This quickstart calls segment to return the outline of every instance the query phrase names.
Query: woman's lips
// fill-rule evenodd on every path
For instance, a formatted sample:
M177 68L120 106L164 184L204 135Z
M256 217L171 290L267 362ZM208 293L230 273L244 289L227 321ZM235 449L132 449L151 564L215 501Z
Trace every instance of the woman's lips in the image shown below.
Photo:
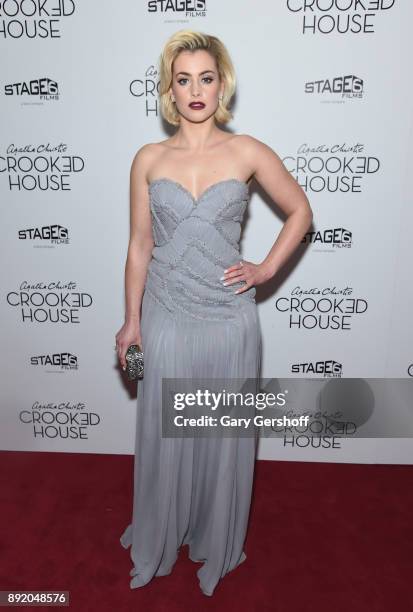
M205 106L205 104L201 102L194 102L189 104L190 108L192 108L196 110L199 109L203 109Z

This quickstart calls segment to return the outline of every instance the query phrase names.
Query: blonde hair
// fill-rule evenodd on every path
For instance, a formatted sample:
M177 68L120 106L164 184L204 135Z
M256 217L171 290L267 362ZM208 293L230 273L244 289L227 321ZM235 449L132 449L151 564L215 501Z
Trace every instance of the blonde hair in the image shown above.
M235 91L236 79L233 65L227 50L223 44L217 37L192 30L180 30L173 34L167 41L164 47L159 60L159 68L160 82L159 89L161 114L168 123L177 126L180 122L180 116L168 92L172 84L173 70L173 63L181 51L187 50L191 51L200 50L205 50L210 53L216 62L220 80L225 80L224 92L214 116L218 123L226 123L234 117L229 109L229 103Z

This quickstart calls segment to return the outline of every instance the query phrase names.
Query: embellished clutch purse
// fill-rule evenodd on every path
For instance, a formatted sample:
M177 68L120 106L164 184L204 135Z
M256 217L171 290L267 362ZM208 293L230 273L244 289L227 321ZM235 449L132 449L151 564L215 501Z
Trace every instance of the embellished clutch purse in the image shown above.
M125 357L126 361L126 370L129 381L133 381L143 377L144 369L144 354L140 346L136 344L133 344L128 347Z

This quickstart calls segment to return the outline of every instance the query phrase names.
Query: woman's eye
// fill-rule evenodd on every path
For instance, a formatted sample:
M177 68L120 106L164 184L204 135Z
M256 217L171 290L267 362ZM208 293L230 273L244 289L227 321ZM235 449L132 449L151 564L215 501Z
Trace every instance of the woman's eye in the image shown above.
M187 78L182 78L177 81L179 85L185 85L188 80ZM204 83L206 80L207 84L211 83L214 79L211 77L204 77L203 79Z

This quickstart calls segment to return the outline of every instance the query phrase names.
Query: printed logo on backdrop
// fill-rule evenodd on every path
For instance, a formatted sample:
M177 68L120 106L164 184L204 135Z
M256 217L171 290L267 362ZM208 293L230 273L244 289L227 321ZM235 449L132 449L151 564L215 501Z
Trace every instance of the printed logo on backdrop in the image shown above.
M57 353L41 355L34 355L30 357L30 363L32 366L41 367L48 373L55 373L57 372L78 370L78 358L75 354L61 352L63 353Z
M321 79L314 81L309 81L305 83L304 90L306 94L310 94L317 95L322 103L334 103L338 102L342 103L347 100L355 99L362 99L364 91L364 81L359 77L352 75L340 76L332 78Z
M413 363L409 364L408 369L407 367L407 372L408 376L413 377Z
M343 365L335 360L325 360L323 361L319 361L303 363L297 363L291 364L291 373L296 374L314 375L318 378L322 377L327 378L341 378L343 374Z
M62 31L63 19L70 17L74 14L76 8L74 0L39 0L38 2L34 1L26 2L0 2L0 37L4 39L47 39L62 38Z
M66 227L55 224L45 226L29 228L18 230L18 240L30 242L34 248L50 248L51 245L56 246L64 244L69 244L70 239L69 236L69 231Z
M337 34L346 35L369 34L375 33L378 20L382 20L386 15L386 11L390 10L395 5L395 0L290 0L286 0L286 9L298 18L299 30L303 35L320 35ZM381 29L387 25L380 22Z
M58 83L54 80L46 77L28 81L18 82L4 85L4 96L13 96L25 103L29 103L32 102L38 104L39 101L46 102L50 100L59 100L60 98Z
M26 425L30 428L33 439L71 439L88 440L94 427L100 424L101 416L94 412L90 412L84 402L73 403L70 401L63 401L56 403L51 401L44 403L36 400L29 409L21 410L19 414L19 419L22 424Z
M93 303L91 294L78 290L76 282L70 281L66 283L56 282L39 282L31 284L24 280L18 289L11 290L6 293L6 303L15 310L19 319L24 323L51 323L74 324L80 323L80 317L84 310L90 308Z
M365 178L378 172L380 168L380 162L378 158L365 152L365 146L359 143L348 145L344 143L327 146L323 144L311 146L303 143L298 149L296 154L284 156L282 160L288 171L292 174L304 191L316 193L324 192L333 193L362 193Z
M131 81L129 88L131 95L139 99L144 108L144 114L146 117L151 116L158 117L159 107L159 81L157 68L153 65L151 65L145 71L144 75Z
M199 17L205 17L207 13L206 6L206 0L148 0L147 7L147 11L150 13L164 14L168 18L167 22L183 21L183 17L186 20ZM170 19L169 18L174 17L174 19Z
M55 145L48 143L37 145L30 144L19 146L11 144L7 147L5 155L0 155L0 176L3 181L7 181L9 191L27 191L31 192L60 191L72 191L72 177L84 170L85 162L81 156L68 152L68 145L62 143Z
M313 380L307 380L297 379L297 385L292 378L287 381L289 402L285 408L272 407L270 412L279 418L286 417L290 419L297 419L304 416L308 417L307 423L294 426L266 426L261 428L261 436L281 439L282 447L286 449L297 448L319 448L336 450L342 448L342 437L348 438L369 436L373 438L376 432L363 429L370 423L378 401L374 396L369 380L344 378L326 381L319 377ZM265 379L268 381L261 389L267 393L275 393L283 386L278 379Z
M313 288L304 289L298 286L292 289L290 295L278 297L275 302L275 309L284 315L290 329L347 331L352 329L354 320L367 312L368 302L364 297L354 296L352 288L346 287L339 289L335 287Z
M316 252L334 252L338 249L351 248L353 241L353 234L350 230L343 228L328 228L323 230L310 231L306 233L301 241L301 243L309 245L309 244L314 245L312 250Z

